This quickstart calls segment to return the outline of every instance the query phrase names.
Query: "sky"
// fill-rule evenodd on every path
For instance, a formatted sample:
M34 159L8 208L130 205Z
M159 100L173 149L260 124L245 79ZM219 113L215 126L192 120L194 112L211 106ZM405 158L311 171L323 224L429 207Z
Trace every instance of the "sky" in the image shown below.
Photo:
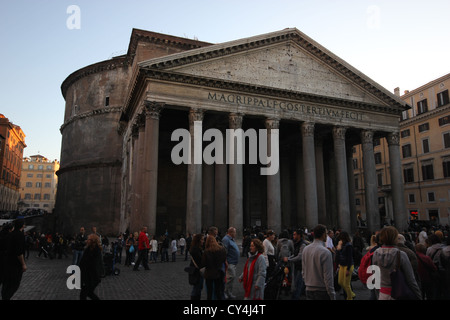
M275 1L259 0L159 0L0 0L0 113L22 129L26 135L24 157L40 154L52 160L60 160L61 140L60 128L64 120L65 101L61 93L61 84L72 72L89 65L126 53L133 28L141 29L213 43L220 43L277 31L287 28L296 28L390 91L399 86L401 92L417 88L450 72L450 0L371 0L279 0Z

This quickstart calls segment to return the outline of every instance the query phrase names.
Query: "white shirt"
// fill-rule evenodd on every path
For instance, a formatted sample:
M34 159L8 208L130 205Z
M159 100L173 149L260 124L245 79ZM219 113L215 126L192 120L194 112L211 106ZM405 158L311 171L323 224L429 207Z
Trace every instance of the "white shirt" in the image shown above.
M419 234L419 243L424 244L426 243L426 239L428 238L427 233L425 231L421 231Z
M326 247L330 249L333 249L334 247L333 240L327 235Z
M269 266L268 254L269 255L275 255L275 250L270 240L266 239L263 242L264 249L264 253L263 253L265 260L267 266Z

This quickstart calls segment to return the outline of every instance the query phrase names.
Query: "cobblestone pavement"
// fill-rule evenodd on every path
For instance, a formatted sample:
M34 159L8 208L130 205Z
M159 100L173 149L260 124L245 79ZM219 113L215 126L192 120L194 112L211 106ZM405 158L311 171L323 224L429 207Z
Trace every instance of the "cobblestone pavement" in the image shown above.
M120 269L120 274L116 276L112 275L104 277L95 292L103 300L190 300L191 287L188 283L188 278L184 268L190 263L178 254L175 262L159 262L150 264L150 270L145 270L141 267L139 271L133 271L131 267L123 266L124 256L121 264L115 266ZM28 270L24 273L20 287L14 296L12 300L78 300L80 291L75 289L69 290L66 283L70 275L66 272L72 261L72 255L58 259L46 259L37 257L37 251L31 251L27 262ZM369 300L369 291L358 281L353 281L352 284L357 300ZM237 300L242 300L244 296L242 284L235 280L234 291ZM241 275L246 259L241 257L237 267L237 274ZM289 296L281 294L280 300L289 300ZM343 300L342 290L337 295L338 300ZM202 299L206 299L206 287L202 294Z

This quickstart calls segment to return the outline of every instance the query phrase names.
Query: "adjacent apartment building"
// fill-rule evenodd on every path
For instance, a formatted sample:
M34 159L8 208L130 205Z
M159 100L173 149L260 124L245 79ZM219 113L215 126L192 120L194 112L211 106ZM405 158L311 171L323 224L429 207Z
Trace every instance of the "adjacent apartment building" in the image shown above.
M41 155L35 155L23 159L22 166L22 174L20 182L20 199L21 209L42 209L50 213L54 208L58 181L56 173L59 169L60 166L59 161L55 160L52 161Z
M23 151L26 146L25 141L25 135L21 128L11 122L2 114L0 114L0 212L18 210L17 205L19 198L19 190L22 165Z
M400 122L400 142L405 199L410 221L418 220L427 221L434 225L439 224L444 225L449 224L450 208L450 101L449 97L450 79L450 73L411 91L406 91L400 98L412 107L408 110L403 112ZM382 223L391 224L394 216L392 204L388 146L385 139L374 139L374 150L378 188L378 205ZM353 149L353 163L356 194L356 208L358 216L364 217L364 186L362 164L362 150L360 144ZM401 91L396 87L395 92L399 96Z

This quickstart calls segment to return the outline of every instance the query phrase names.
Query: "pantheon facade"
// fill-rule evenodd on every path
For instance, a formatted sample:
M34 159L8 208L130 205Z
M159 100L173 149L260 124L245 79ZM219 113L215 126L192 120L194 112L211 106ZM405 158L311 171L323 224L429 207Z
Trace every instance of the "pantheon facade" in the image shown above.
M214 224L223 232L230 226L236 227L240 237L244 228L258 226L279 232L285 228L300 227L312 228L319 223L355 232L357 225L354 195L355 191L352 163L352 148L362 143L366 211L364 216L369 230L374 231L380 228L373 140L385 137L389 147L389 166L392 177L392 198L394 210L394 225L401 230L407 228L408 216L405 206L399 144L399 118L409 105L294 27L275 32L224 43L214 44L141 30L133 29L127 54L88 66L73 73L62 83L62 93L66 102L64 123L61 128L62 138L61 164L56 209L59 231L76 232L82 226L88 228L95 225L104 235L139 230L141 226L147 226L150 234L175 233L197 233ZM279 154L279 169L275 174L262 175L260 170L266 164L245 162L241 163L174 163L172 155L175 146L180 143L172 135L178 129L185 129L194 139L194 134L216 128L225 134L228 129L265 130L270 154ZM272 148L270 141L275 134L279 145ZM202 148L209 144L204 140Z

